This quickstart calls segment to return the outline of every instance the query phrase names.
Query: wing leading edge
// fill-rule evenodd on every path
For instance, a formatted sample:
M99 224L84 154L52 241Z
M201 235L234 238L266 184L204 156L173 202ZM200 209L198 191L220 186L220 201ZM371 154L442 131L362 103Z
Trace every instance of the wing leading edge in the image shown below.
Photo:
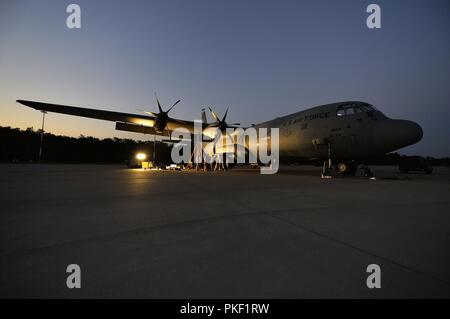
M23 105L42 111L58 113L95 119L111 121L118 123L126 123L135 126L153 127L155 123L155 117L147 115L143 115L126 113L95 109L62 105L39 102L23 100L17 100L17 102ZM194 123L190 121L179 120L175 119L168 119L168 129L172 130L179 126L187 129L192 132L193 131ZM135 128L129 131L151 134L152 130L137 130ZM129 129L121 129L125 131Z

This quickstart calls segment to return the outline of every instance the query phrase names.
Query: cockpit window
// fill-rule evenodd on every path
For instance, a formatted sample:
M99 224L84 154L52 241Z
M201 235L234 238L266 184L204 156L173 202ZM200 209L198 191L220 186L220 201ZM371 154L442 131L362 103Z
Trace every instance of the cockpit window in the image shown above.
M347 115L353 115L356 113L363 113L361 112L369 113L377 110L376 109L376 108L369 104L361 102L357 102L355 103L351 103L340 105L337 109L336 113L338 117L341 117Z

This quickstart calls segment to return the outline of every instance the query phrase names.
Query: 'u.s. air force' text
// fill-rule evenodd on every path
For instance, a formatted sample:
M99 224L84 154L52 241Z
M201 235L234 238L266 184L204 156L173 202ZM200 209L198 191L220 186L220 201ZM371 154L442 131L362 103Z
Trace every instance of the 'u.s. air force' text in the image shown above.
M198 314L205 315L210 317L216 312L222 312L226 314L268 314L269 310L269 304L224 304L223 307L217 307L213 305L196 305L188 303L185 305L181 306L180 311L181 314Z

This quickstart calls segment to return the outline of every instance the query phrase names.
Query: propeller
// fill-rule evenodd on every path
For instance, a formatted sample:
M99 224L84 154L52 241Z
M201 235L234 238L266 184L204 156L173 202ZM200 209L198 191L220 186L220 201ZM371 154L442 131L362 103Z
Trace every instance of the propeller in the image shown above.
M207 128L216 128L220 132L215 136L213 146L213 153L216 153L216 147L217 143L221 140L223 144L222 143L222 147L225 151L222 155L222 161L226 164L225 167L229 164L226 163L225 155L226 151L230 146L229 141L233 141L232 136L226 132L227 128L236 128L240 127L240 123L227 124L226 119L229 111L228 107L222 118L220 119L216 112L213 111L211 107L209 109L213 118L216 121L207 125ZM234 142L232 142L233 148L234 150ZM229 138L229 140L226 139Z
M166 111L164 111L158 98L156 93L155 91L155 96L157 103L159 111L159 113L152 112L148 111L144 111L144 113L155 117L155 121L154 128L155 128L157 132L162 132L166 129L168 120L170 118L168 114L173 108L174 106L178 104L182 100L178 100Z
M208 125L208 127L217 127L223 135L224 134L225 134L227 128L235 128L239 127L240 123L227 124L226 119L228 112L228 107L222 119L220 119L216 112L213 111L211 107L209 109L213 118L214 118L215 122Z

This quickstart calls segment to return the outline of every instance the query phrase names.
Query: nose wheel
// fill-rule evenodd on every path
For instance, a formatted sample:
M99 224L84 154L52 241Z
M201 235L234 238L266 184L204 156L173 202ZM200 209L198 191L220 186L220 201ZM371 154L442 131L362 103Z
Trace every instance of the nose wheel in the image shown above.
M343 174L347 173L349 169L348 168L347 164L345 163L339 163L337 166L338 173Z
M337 173L343 175L355 175L357 169L357 165L356 163L352 161L347 161L349 162L344 162L338 163L336 167L337 169Z
M328 143L328 158L323 164L323 168L321 178L331 178L334 176L353 176L357 174L358 168L361 169L361 175L365 177L369 177L371 179L375 179L369 167L363 161L359 167L359 163L353 160L347 161L341 161L334 165L333 164L331 153L331 143Z

